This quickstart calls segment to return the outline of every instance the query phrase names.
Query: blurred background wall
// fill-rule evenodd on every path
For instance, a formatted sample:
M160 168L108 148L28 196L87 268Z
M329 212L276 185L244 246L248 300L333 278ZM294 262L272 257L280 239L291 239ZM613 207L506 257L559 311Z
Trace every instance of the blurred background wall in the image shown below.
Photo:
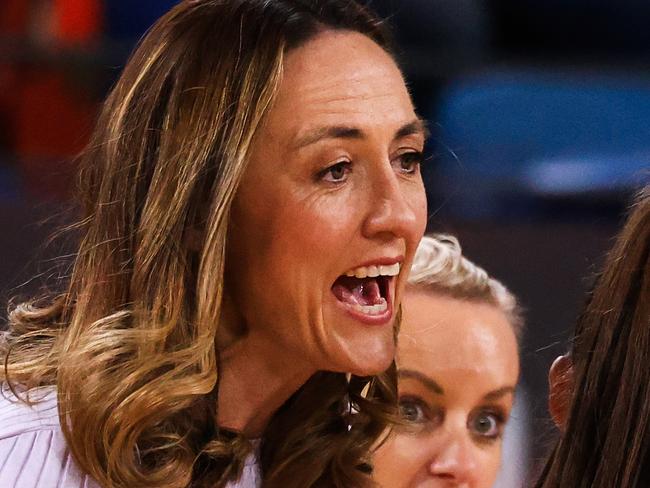
M429 121L433 132L425 174L430 206L429 230L458 234L467 255L503 281L519 296L527 312L527 327L522 346L522 408L517 412L518 454L515 464L519 473L504 473L500 486L516 486L524 472L533 469L554 436L546 411L546 372L553 358L564 351L592 275L610 244L633 190L650 179L650 1L632 0L373 0L369 3L393 24L404 69L420 114ZM176 2L167 0L1 0L0 5L0 303L4 306L10 297L31 295L47 282L52 287L67 272L66 261L54 261L56 256L70 256L75 238L50 241L51 234L59 225L75 221L70 199L74 185L75 157L85 145L102 98L115 80L132 47L152 22Z

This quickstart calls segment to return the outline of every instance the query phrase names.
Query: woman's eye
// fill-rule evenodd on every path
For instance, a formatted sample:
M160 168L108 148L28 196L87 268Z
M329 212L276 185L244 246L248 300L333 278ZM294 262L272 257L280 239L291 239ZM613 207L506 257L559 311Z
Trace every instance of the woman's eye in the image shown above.
M419 166L422 164L424 157L422 152L414 151L410 151L402 154L397 157L396 161L397 169L401 172L405 174L413 174L417 172Z
M427 410L428 410L421 400L415 399L401 399L399 403L399 409L401 418L407 422L420 424L426 422L428 419Z
M470 422L470 428L472 432L478 436L488 439L496 439L502 436L503 419L500 416L494 413L486 412L481 412L473 417Z
M339 162L329 167L322 171L319 175L320 179L325 181L337 183L342 182L346 180L348 175L351 170L351 164L348 162Z

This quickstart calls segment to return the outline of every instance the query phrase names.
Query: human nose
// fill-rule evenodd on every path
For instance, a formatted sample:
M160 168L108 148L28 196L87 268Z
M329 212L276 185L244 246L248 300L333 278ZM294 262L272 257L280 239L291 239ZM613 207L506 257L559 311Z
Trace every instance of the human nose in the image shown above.
M425 206L420 203L425 201L423 185L416 186L412 182L407 189L404 183L399 181L399 177L391 169L379 175L375 175L369 193L370 210L364 222L363 231L364 235L369 238L383 236L418 239L417 232L423 233L425 222L420 222L420 214L424 215L424 212L420 212L418 206Z
M429 466L429 472L435 478L445 481L452 486L456 486L460 488L471 488L477 483L478 477L478 464L474 450L475 448L469 438L465 435L457 434L459 435L450 435L442 444L442 448L431 462Z

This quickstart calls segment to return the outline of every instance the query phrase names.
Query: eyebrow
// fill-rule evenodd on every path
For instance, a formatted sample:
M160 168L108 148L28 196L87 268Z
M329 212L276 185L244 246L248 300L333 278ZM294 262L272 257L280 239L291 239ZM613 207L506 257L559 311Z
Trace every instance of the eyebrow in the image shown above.
M337 126L331 126L319 127L309 131L297 139L294 146L297 149L307 146L326 139L349 139L360 140L367 137L363 130L356 127L350 126L339 125ZM421 134L426 138L430 135L425 121L421 119L417 119L404 125L397 130L393 138L394 141L411 135Z
M484 396L484 400L491 401L495 401L508 394L514 395L515 391L515 388L510 386L506 386L488 393Z
M400 369L398 372L398 379L413 379L418 380L421 384L434 393L440 395L444 395L444 391L442 387L436 382L432 379L426 375L420 372L415 370L405 369Z
M420 382L421 384L434 393L440 395L444 395L444 389L435 381L428 376L416 370L404 369L400 369L398 372L398 379L414 379ZM495 401L508 394L515 394L515 388L511 386L506 386L487 393L483 398L484 401Z

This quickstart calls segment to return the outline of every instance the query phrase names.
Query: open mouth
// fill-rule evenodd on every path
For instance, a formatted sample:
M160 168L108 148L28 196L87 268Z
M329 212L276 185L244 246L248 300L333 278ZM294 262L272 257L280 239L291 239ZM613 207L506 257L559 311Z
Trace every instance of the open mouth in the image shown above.
M391 265L363 266L349 271L337 279L332 286L332 291L337 300L351 310L366 316L381 316L389 312L392 302L393 281L399 273L400 267L399 262Z

